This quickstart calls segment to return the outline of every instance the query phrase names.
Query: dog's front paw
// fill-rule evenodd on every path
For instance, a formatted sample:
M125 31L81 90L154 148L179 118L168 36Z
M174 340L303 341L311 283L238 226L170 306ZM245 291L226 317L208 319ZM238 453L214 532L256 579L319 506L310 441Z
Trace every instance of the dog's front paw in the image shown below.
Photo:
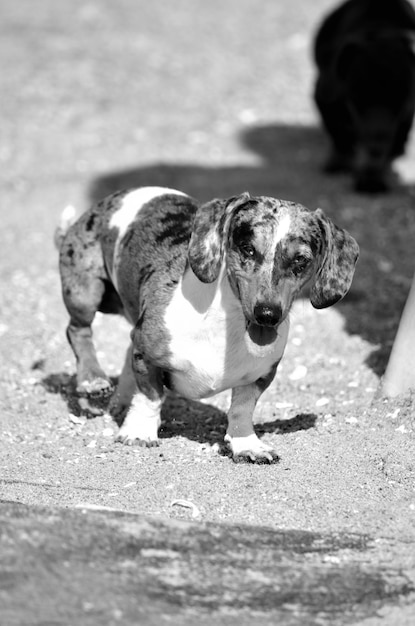
M129 431L131 430L121 427L119 432L116 438L116 441L125 445L132 446L134 445L142 447L155 447L159 446L159 441L156 435L156 439L152 436L148 436L144 433L141 432L136 434Z
M229 446L231 450L234 462L238 462L245 461L257 463L272 463L280 460L274 449L269 445L264 443L258 438L256 434L252 434L244 437L231 437L228 433L225 437L225 441Z
M153 447L159 445L158 436L158 431L160 424L160 401L153 402L138 393L134 398L132 404L115 440L126 445L136 445L146 447Z

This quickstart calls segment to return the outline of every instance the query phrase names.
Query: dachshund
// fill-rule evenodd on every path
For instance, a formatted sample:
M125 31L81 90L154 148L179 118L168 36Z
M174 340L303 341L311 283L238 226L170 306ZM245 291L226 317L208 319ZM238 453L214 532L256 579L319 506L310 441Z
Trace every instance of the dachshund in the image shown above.
M117 417L126 415L116 439L126 444L157 445L161 406L167 389L192 400L205 398L232 388L226 441L235 460L271 462L277 458L275 451L255 435L252 418L258 399L273 379L287 343L290 309L295 297L307 282L311 284L310 301L318 309L333 305L345 295L350 287L359 251L357 243L347 231L337 227L319 208L312 213L300 204L263 196L252 197L246 192L228 199L218 199L202 204L180 191L159 187L145 187L118 192L103 199L75 220L57 229L55 240L60 250L60 270L63 299L70 317L67 336L77 361L77 392L82 396L113 393L112 384L98 362L93 342L91 326L96 312L123 314L132 326L131 341L118 386L111 400L111 413Z

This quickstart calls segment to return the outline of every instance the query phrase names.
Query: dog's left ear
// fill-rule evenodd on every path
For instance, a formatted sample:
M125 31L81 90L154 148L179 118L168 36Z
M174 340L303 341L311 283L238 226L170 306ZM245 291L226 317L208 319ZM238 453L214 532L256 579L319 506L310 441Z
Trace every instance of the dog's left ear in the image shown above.
M199 280L205 283L211 283L218 278L222 262L231 217L236 208L251 201L250 194L246 192L238 196L227 199L215 199L199 208L195 217L188 252L189 261L191 268Z
M337 227L324 213L321 209L317 209L315 213L321 230L323 239L320 264L317 270L310 293L310 299L313 306L318 309L329 307L345 296L351 285L357 260L359 255L359 247L355 239L345 230Z

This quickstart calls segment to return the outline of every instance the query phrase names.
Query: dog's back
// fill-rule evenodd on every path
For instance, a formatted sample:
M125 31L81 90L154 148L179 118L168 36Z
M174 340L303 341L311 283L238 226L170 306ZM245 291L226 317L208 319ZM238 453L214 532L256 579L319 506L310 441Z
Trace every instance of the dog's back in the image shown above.
M94 276L106 285L99 310L112 313L123 313L132 324L137 320L146 293L156 290L162 295L174 286L184 270L187 247L191 234L191 228L197 206L193 199L179 191L156 187L147 187L134 190L123 190L103 199L74 221L73 211L65 210L62 216L60 225L55 233L55 242L60 251L60 265L64 286L69 289L72 297L77 288L77 284L85 280L85 276Z
M314 49L314 55L317 66L321 69L326 69L333 61L337 49L348 39L355 39L366 36L370 33L401 33L403 37L415 35L415 11L410 3L406 0L347 0L324 19L316 35Z
M151 294L157 292L157 301L167 299L184 271L187 258L187 250L192 230L192 224L198 205L193 199L182 193L166 189L147 188L136 190L128 195L123 203L117 210L113 210L106 226L100 233L107 267L112 281L129 312L137 316Z

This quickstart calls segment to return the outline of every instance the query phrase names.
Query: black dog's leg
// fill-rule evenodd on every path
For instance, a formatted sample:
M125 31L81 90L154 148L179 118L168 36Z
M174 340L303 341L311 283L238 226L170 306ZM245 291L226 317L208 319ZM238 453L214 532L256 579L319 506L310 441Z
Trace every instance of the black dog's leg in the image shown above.
M399 157L403 155L405 151L405 147L412 127L413 121L413 116L414 112L412 111L404 117L400 122L397 128L397 130L391 150L391 157L395 158Z
M315 94L315 100L321 116L323 123L331 142L331 150L324 167L325 171L329 173L337 173L351 170L353 165L355 137L349 113L344 103L340 100L335 99L330 92L332 88L324 79L320 78L317 83Z
M331 141L331 145L329 153L324 166L324 171L330 174L334 174L351 171L353 167L354 151L354 146L350 138L352 136L352 131L349 126L349 135L347 132L348 125L347 123L348 119L346 115L342 117L343 122L339 123L337 115L331 110L326 112L324 118L324 122L326 129Z

